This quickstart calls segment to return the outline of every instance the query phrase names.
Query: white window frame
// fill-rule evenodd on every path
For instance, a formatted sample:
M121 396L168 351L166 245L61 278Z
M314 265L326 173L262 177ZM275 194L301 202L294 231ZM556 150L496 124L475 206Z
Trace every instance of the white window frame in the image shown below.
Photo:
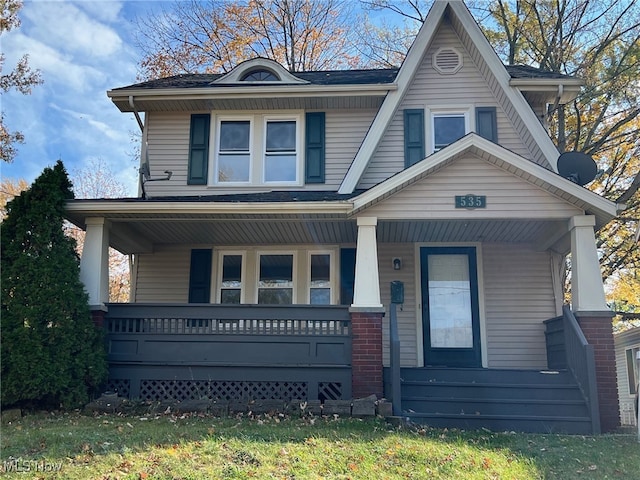
M214 147L211 151L210 156L211 173L209 177L209 185L219 187L292 186L302 186L303 171L304 131L304 116L302 111L284 113L275 112L252 114L234 112L222 114L212 114L211 130L211 136L214 140ZM296 172L294 181L266 181L266 129L268 121L294 121L296 125L296 141L295 160ZM220 132L223 121L249 121L249 181L238 181L228 182L219 180Z
M426 150L428 154L436 152L435 145L435 118L440 117L457 117L461 116L464 118L465 128L465 135L473 131L475 126L474 115L470 114L473 112L473 106L469 105L463 106L435 106L427 109L427 129L428 133Z
M213 177L213 183L217 185L230 186L251 185L253 176L254 158L253 138L255 134L255 122L252 115L221 115L215 117L215 131L215 140ZM228 182L219 180L219 165L221 133L221 123L228 121L249 121L249 177L247 181L232 181Z
M275 289L284 287L260 287L260 263L262 255L292 255L292 284L291 288L292 292L292 305L296 304L297 300L297 293L298 277L297 273L298 263L298 256L296 251L286 250L259 250L256 252L255 263L255 303L258 304L259 294L261 288L270 288Z
M221 301L223 286L222 287L223 277L223 261L225 256L230 256L234 255L241 256L242 260L241 271L240 304L246 303L247 270L246 251L242 250L224 250L218 251L217 262L217 272L216 295L216 302L221 305Z
M311 275L312 271L311 264L311 259L313 255L329 255L329 263L330 267L329 282L330 296L329 305L334 305L336 300L336 291L337 287L336 280L336 271L337 267L335 259L336 259L334 250L309 250L307 253L307 275L305 288L307 297L306 300L307 304L311 304L311 288L312 290L311 282L312 280Z
M300 115L266 115L263 117L262 140L261 157L262 183L269 185L296 185L300 184L301 174L302 169L301 162L301 152L302 146L301 129L301 124L302 120ZM296 170L295 179L291 181L267 181L266 176L267 170L266 166L267 156L267 124L270 122L285 122L290 121L295 122L295 162Z

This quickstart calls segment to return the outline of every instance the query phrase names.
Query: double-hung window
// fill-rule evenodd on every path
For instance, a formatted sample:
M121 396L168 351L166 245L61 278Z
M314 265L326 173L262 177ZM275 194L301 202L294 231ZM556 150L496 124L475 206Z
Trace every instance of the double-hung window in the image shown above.
M297 122L294 120L279 120L267 119L265 131L264 172L264 182L296 182L298 178L297 129Z
M302 126L301 115L264 115L260 114L244 115L239 114L231 116L222 115L217 118L215 165L213 182L217 184L276 185L294 185L301 182L302 162Z
M294 254L259 254L258 300L258 304L274 304L281 305L294 303Z
M241 253L225 253L220 255L220 269L221 273L219 295L219 302L222 304L238 304L243 303L243 273L244 255Z
M312 252L309 256L309 304L322 304L327 305L332 303L332 271L331 267L332 263L331 253L320 252L318 253Z
M216 178L217 183L234 182L249 182L251 177L251 122L248 120L221 120L219 126Z

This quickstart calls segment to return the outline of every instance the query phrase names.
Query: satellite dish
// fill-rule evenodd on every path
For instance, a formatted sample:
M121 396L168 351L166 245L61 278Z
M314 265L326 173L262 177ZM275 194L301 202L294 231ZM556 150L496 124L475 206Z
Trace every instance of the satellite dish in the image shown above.
M557 163L558 171L561 176L579 185L583 186L594 180L597 174L597 165L590 155L580 152L565 152L559 156Z

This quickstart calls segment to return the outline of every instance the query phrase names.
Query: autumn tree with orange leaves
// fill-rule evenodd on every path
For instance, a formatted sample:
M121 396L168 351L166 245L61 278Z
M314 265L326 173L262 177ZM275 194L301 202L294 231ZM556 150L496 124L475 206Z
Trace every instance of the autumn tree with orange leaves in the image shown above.
M277 61L290 71L320 70L351 67L357 64L358 58L351 47L349 35L353 18L349 13L354 3L347 0L251 0L247 1L229 0L213 0L203 1L190 0L173 2L170 7L137 19L138 29L137 45L143 53L139 75L141 79L160 78L183 73L226 73L242 61L257 57L265 57Z

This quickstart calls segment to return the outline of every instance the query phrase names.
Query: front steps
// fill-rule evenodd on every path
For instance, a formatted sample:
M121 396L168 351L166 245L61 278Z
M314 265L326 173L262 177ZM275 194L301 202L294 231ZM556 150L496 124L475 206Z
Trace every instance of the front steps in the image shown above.
M572 375L567 371L552 372L521 370L478 369L428 367L424 368L401 368L402 415L411 421L435 427L470 429L486 428L495 431L515 431L545 433L593 434L587 405ZM390 398L390 385L389 370L385 368L385 390Z

